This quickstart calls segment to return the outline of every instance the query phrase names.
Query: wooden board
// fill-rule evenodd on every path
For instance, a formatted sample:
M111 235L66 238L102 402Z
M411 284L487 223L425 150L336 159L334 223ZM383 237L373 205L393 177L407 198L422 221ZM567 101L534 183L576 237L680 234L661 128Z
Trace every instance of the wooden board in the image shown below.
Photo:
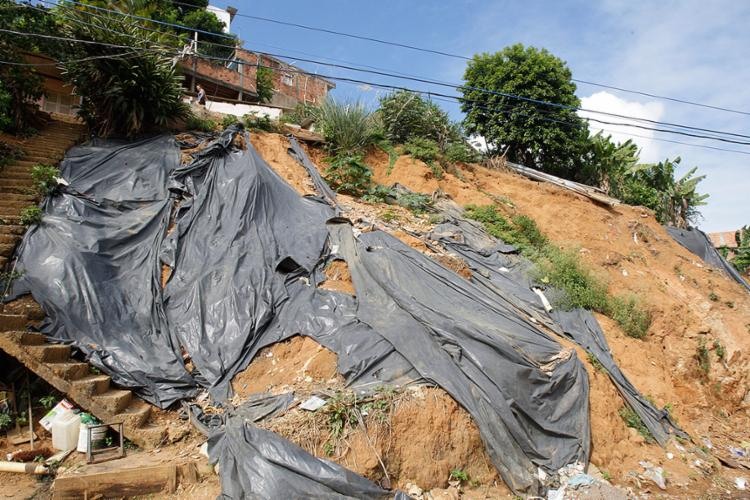
M71 475L59 477L53 482L53 500L92 498L100 495L106 498L118 498L142 495L161 492L174 492L180 483L186 484L198 482L198 476L197 467L194 461L182 464L173 464L125 469L89 474Z

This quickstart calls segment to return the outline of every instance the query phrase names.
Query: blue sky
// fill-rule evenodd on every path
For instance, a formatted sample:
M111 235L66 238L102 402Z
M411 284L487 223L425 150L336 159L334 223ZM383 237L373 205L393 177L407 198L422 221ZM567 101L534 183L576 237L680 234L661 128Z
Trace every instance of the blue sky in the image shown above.
M750 2L693 0L649 2L606 0L598 2L568 1L408 1L350 2L321 0L317 2L289 0L285 2L234 2L240 13L262 16L386 39L469 56L478 52L493 52L517 42L544 48L566 61L576 78L742 110L750 112L750 65L747 58L750 47ZM314 59L335 59L448 82L460 82L466 62L462 60L272 24L237 16L231 28L252 49ZM642 149L642 159L649 161L681 155L683 167L699 166L699 173L708 175L700 189L712 195L699 226L708 231L731 230L750 222L750 154L727 153L656 141L660 138L750 151L750 146L722 144L684 137L636 131L650 137L633 139ZM588 108L746 134L750 135L750 116L709 110L580 84L577 93ZM444 92L443 88L299 62L300 67L315 72ZM333 96L375 103L379 90L340 82ZM439 102L456 119L462 118L456 104ZM222 8L233 2L215 1ZM611 128L614 132L634 129ZM620 134L614 137L624 140L627 136Z

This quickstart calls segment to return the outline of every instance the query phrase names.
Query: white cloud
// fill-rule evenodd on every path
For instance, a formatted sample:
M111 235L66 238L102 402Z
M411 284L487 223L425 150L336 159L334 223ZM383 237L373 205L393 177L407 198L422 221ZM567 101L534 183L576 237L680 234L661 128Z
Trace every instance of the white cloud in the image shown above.
M657 121L661 119L664 113L664 106L659 102L648 102L644 104L633 101L628 101L605 91L601 91L581 99L581 108L588 110L605 112L618 115ZM654 132L629 126L602 124L591 120L588 125L592 135L600 131L605 135L611 135L614 142L624 142L630 139L641 149L641 162L655 162L660 160L660 150L658 141L654 141ZM584 118L592 118L612 123L633 124L650 127L654 125L648 123L585 111L579 111L579 115Z

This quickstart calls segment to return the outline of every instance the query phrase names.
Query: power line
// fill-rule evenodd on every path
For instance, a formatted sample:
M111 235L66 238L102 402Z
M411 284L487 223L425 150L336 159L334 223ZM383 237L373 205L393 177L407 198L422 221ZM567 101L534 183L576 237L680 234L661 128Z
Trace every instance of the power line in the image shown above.
M685 136L719 141L724 142L745 145L750 145L750 142L739 141L720 137L697 134L682 131L649 127L633 124L610 122L594 118L581 117L586 120L608 125L632 127L641 129L680 135ZM142 50L147 52L159 51L163 49L145 49L136 47L83 40L36 33L27 33L10 30L0 29L0 32L6 32L12 34L26 36L34 36L49 39L59 40L74 43L80 43L97 45L118 48L125 48ZM414 92L416 90L398 86L388 86L363 80L315 74L300 70L287 70L285 71L304 74L310 76L347 81L396 89L401 89ZM457 99L461 102L477 102L466 99L446 94L431 93L439 96ZM224 59L203 55L195 57L225 61Z
M395 75L390 73L347 66L307 59L296 58L302 61L350 70L409 80L417 82L453 88L458 91L471 90L529 102L541 105L604 115L622 119L637 121L663 126L674 127L703 132L744 138L750 139L749 135L714 130L705 128L660 121L608 112L589 109L541 100L483 88L441 82L429 79ZM136 16L109 9L91 6L95 9L117 14L155 22L163 25L175 27L186 30L214 34L178 24L152 20L140 16ZM641 129L651 129L636 124L603 122L602 123ZM742 144L746 143L717 137L715 139L724 142ZM264 53L272 57L292 57L278 54ZM211 42L203 42L219 46L232 48L231 46L218 44ZM78 5L87 6L73 0L67 0ZM702 136L683 133L682 135L698 137ZM180 2L174 2L180 5L191 6ZM659 131L670 132L663 129Z
M318 27L259 16L237 13L234 16L282 25L339 36L408 49L468 61L473 59L463 55L407 44L377 38ZM684 99L676 98L638 90L631 89L579 79L571 78L575 82L619 91L659 99L726 112L750 116L750 112L702 103ZM172 2L181 5L189 5L179 2Z

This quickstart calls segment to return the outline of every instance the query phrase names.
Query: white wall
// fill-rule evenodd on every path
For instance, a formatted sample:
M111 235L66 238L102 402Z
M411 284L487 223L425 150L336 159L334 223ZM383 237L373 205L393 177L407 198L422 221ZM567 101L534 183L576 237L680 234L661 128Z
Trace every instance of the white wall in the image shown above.
M227 11L221 8L209 4L206 8L207 11L215 14L220 21L224 22L225 26L224 31L226 33L230 33L231 16Z
M259 116L267 116L274 120L278 119L282 114L282 110L278 108L269 107L261 105L219 102L207 100L206 107L209 111L241 117L247 114L253 113Z

